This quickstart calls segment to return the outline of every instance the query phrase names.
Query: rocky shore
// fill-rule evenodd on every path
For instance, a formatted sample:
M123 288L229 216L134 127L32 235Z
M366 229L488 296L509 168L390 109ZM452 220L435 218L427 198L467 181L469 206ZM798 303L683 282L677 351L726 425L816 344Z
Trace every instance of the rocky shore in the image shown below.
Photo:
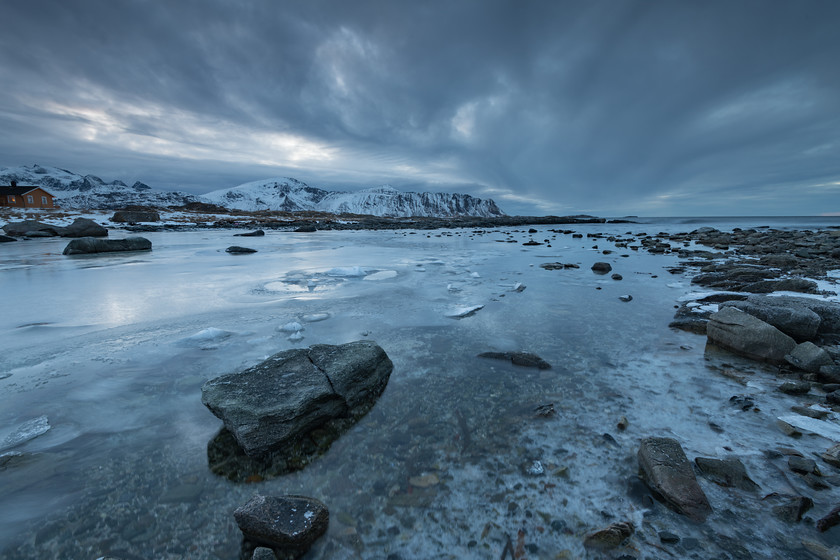
M251 233L222 232L222 237L282 238L288 230L317 234L318 229L495 229L507 225L570 224L575 227L482 231L504 255L527 254L530 263L491 281L493 297L472 301L449 316L454 327L437 338L424 330L380 331L395 365L368 341L340 349L345 359L321 359L339 350L319 346L271 356L253 367L204 382L198 374L190 389L197 395L202 381L206 404L226 425L207 447L206 462L220 480L180 479L175 469L153 488L164 497L136 522L110 522L115 510L103 510L95 531L77 527L73 534L108 533L115 543L131 542L134 548L100 548L126 560L181 526L170 502L191 513L212 511L219 528L237 523L244 537L242 558L298 557L312 545L311 558L380 556L394 560L412 557L396 547L422 533L431 550L442 550L436 530L458 542L450 557L461 551L492 558L713 558L717 560L765 557L769 548L788 558L836 558L840 545L840 308L829 281L840 268L840 229L794 230L765 228L648 233L636 223L624 234L597 231L603 220L586 217L549 218L502 224L497 219L432 221L374 220L328 225L314 219L274 226L258 221L177 226L124 222L127 228L240 229ZM631 316L636 321L609 332L664 328L667 319L652 326L623 311L645 305L671 308L668 300L645 301L638 278L657 278L657 273L689 284L697 293L678 302L670 333L686 344L673 350L685 358L690 347L706 349L702 384L733 389L723 404L744 427L738 432L692 402L692 397L666 387L649 388L650 400L623 399L617 386L627 364L609 356L581 362L571 347L559 353L534 324L527 324L529 348L496 347L486 327L492 314L522 304L541 288L562 301L571 282L585 286L594 306L608 291L615 323ZM689 435L639 426L653 403L684 399L686 416L709 416L707 433ZM372 363L369 386L355 379L350 385L366 393L358 411L340 382L344 361ZM447 270L446 295L481 285L482 270ZM292 402L281 379L294 370L306 373L306 406ZM749 531L755 520L783 525L790 538L765 544ZM758 426L776 435L774 442L747 449L730 443ZM610 465L596 496L585 495L579 481L604 464ZM134 475L127 465L103 494L138 501L121 488ZM230 531L205 538L219 549L207 557L230 557ZM448 497L469 492L475 512L438 505ZM36 534L35 545L57 541L64 525L55 521ZM756 387L768 385L785 412L768 414L767 398ZM444 264L435 258L409 263L423 275ZM264 394L283 395L280 410L267 410L259 400ZM324 467L321 457L331 446L343 454L339 463ZM355 448L348 441L354 426L373 441ZM284 434L292 423L304 426L305 444ZM566 310L550 299L544 313L559 316ZM300 323L278 325L277 332L299 333ZM598 409L594 436L584 416ZM199 551L195 549L167 548L172 557ZM384 387L387 379L400 398L386 398ZM574 540L568 551L553 546L559 539ZM269 441L252 427L270 425ZM196 517L189 533L201 533L202 518ZM245 267L268 252L238 260ZM319 486L300 473L319 472ZM644 258L661 268L633 266ZM439 236L468 236L469 232L439 232ZM312 277L294 277L303 290ZM570 317L576 327L592 317ZM483 529L468 525L481 514ZM570 245L581 245L581 252L569 257ZM359 359L362 347L377 359ZM339 500L350 484L354 489L347 500ZM452 335L474 334L482 343ZM146 506L132 505L124 519ZM454 363L459 375L443 375ZM382 395L385 402L369 410Z

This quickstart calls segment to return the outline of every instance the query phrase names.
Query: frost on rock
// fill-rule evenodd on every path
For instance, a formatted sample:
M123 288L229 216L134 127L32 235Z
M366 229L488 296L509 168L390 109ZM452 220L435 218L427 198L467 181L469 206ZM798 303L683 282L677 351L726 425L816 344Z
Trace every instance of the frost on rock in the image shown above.
M0 442L0 451L11 448L31 440L47 432L51 427L46 416L41 416L21 424L16 428L5 436Z
M833 422L825 421L803 416L796 414L779 416L778 419L804 431L816 434L832 441L836 443L840 443L840 425Z

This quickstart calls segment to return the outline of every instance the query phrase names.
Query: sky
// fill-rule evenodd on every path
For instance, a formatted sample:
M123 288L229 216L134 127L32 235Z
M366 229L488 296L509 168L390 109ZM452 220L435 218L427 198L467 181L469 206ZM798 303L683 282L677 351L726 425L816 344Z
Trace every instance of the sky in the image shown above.
M495 200L508 215L589 214L607 216L816 215L840 211L840 0L530 0L311 0L292 2L276 0L4 0L0 5L0 166L51 165L75 172L198 194L268 177L289 176L321 188L347 190L388 184L405 191L458 192Z

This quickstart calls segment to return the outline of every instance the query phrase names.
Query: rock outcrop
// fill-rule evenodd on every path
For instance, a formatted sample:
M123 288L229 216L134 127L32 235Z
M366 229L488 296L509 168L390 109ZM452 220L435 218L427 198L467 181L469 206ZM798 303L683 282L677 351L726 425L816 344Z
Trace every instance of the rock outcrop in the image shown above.
M795 340L775 327L734 307L725 307L719 311L711 315L707 327L707 335L709 340L718 345L748 357L772 363L782 363L786 355L790 353L796 345Z
M667 505L679 513L683 514L696 521L701 522L712 512L712 508L697 481L692 466L679 443L675 439L652 437L643 440L637 455L642 478L655 494L659 496Z
M142 237L130 237L123 239L105 239L88 237L72 240L65 248L62 254L67 255L87 254L113 252L138 251L147 251L152 249L151 241Z
M60 228L59 233L62 237L78 238L85 237L104 237L108 235L108 230L91 219L83 218L76 218L72 224L66 227Z
M248 456L259 457L278 449L322 426L333 419L363 414L373 405L387 384L393 365L383 349L372 341L358 341L342 345L315 345L307 349L294 349L278 353L259 364L240 372L221 376L206 382L202 388L202 402L218 417L223 420L225 427Z
M130 223L153 222L160 222L160 213L153 211L133 211L125 210L123 211L116 211L110 220L117 223Z

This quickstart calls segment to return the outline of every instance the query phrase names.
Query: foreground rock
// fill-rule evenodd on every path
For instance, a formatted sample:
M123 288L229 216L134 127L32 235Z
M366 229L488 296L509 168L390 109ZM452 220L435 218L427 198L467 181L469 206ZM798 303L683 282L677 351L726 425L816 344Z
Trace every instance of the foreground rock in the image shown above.
M300 496L283 496L279 497L256 495L245 504L234 511L234 517L246 540L256 545L261 545L271 548L279 558L296 558L302 556L320 536L326 532L329 522L329 513L327 507L317 499Z
M4 235L0 235L0 243L11 242L17 241L17 239L13 237Z
M735 352L751 358L777 364L784 362L785 356L795 348L796 342L790 337L771 325L751 315L733 307L725 307L718 312L711 315L707 327L707 336L710 341Z
M147 251L152 249L151 241L142 237L131 237L123 239L111 239L89 238L74 239L64 248L63 255L89 254L111 252L138 251Z
M123 223L160 222L160 216L158 212L150 211L116 211L111 219L112 222Z
M281 352L255 366L238 373L229 374L208 381L202 388L202 402L221 420L248 457L259 457L279 449L337 418L359 417L372 407L386 385L393 367L392 363L382 348L370 341L358 341L338 346L321 345Z
M675 439L652 437L643 440L637 455L642 478L651 489L671 508L695 521L702 522L712 512L712 508L697 481L692 467L680 445Z

